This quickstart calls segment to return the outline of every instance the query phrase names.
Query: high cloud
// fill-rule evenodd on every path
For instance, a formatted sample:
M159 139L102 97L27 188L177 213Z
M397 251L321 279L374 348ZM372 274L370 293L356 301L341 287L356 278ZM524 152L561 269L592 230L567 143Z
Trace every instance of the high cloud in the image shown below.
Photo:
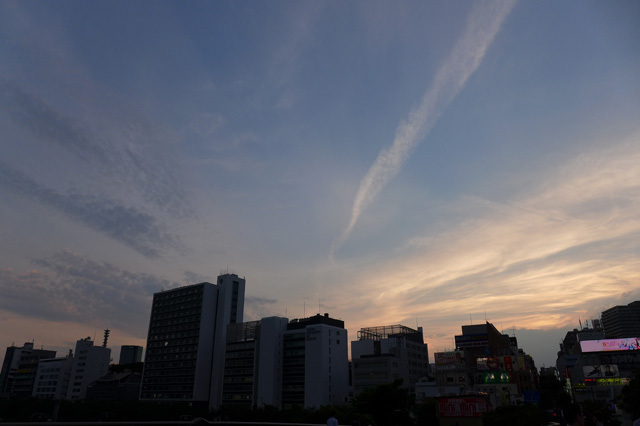
M469 18L464 32L438 71L431 86L424 95L419 105L410 111L408 118L401 122L396 130L395 138L391 147L382 151L361 182L353 204L350 221L345 229L332 246L331 255L343 245L349 237L363 211L371 204L378 194L390 180L398 174L414 148L426 137L443 112L464 87L469 78L476 71L505 19L513 8L515 2L509 0L490 3L477 3Z
M75 192L62 193L44 186L17 170L0 162L0 185L13 192L54 208L94 230L104 234L126 245L147 257L158 257L167 249L182 251L182 246L176 237L167 232L156 218L133 207L123 205L117 201L94 195Z
M64 250L46 258L33 260L34 269L27 271L17 271L11 268L0 268L0 289L4 295L0 301L0 310L27 317L37 317L46 321L63 322L77 322L101 328L107 326L124 330L138 337L145 336L151 304L152 293L178 285L163 278L148 274L125 271L105 262L98 262L75 253Z
M452 214L444 230L426 229L397 250L394 258L364 268L360 264L351 282L362 283L363 289L351 288L351 292L359 294L356 308L351 300L338 302L341 312L358 312L357 317L348 318L351 327L368 326L366 318L376 318L379 323L399 323L414 324L418 319L428 335L435 328L448 327L452 334L459 333L459 325L487 320L509 329L532 328L549 330L561 327L576 328L579 320L597 318L604 309L640 299L640 275L637 258L640 248L640 168L640 132L615 145L580 155L557 170L548 170L531 178L535 183L532 190L501 203L475 197L462 198L449 208L451 212L468 212L467 218ZM446 346L448 340L442 339L441 345Z

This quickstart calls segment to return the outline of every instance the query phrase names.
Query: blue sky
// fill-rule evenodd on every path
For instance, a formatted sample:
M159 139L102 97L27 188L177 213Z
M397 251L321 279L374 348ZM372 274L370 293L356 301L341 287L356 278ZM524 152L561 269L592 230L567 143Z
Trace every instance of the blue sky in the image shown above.
M0 3L0 197L0 290L0 346L31 341L63 351L77 339L111 327L112 345L144 344L152 294L165 288L209 280L227 269L247 278L246 321L274 314L294 318L322 311L344 320L353 340L361 327L396 324L423 327L431 353L451 348L461 325L488 320L519 338L520 346L540 364L552 365L561 336L606 308L640 299L640 25L639 2L386 2L382 1L326 2L5 2Z

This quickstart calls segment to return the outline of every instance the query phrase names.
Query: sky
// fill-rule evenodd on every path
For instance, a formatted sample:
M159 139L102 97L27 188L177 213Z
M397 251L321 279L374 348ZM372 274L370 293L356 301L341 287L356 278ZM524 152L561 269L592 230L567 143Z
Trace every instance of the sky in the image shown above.
M640 2L556 1L268 1L138 1L134 2L0 1L0 348L29 341L62 354L87 335L101 342L102 330L109 327L115 362L121 345L145 343L153 292L214 279L223 271L246 277L245 321L276 315L295 319L322 313L344 320L352 341L360 328L396 324L422 328L431 353L452 349L462 325L489 322L513 336L538 365L553 366L561 337L610 307L640 299Z

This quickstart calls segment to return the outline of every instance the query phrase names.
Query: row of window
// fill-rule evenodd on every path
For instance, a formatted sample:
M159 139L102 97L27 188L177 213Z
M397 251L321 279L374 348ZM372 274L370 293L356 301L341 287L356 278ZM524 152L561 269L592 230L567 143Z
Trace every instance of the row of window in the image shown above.
M182 317L174 319L161 320L153 323L153 327L171 326L189 323L199 324L200 320L200 315L194 315L187 317Z

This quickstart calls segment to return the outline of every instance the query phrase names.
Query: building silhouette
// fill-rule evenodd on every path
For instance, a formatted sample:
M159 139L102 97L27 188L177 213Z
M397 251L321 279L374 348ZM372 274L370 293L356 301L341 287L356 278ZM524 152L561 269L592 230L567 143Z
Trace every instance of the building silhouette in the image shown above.
M34 349L34 342L27 342L21 347L11 346L6 349L5 356L0 374L0 393L6 396L17 397L30 397L32 394L37 372L38 363L40 359L54 358L56 355L56 351L40 349Z
M415 385L419 380L428 376L429 368L428 345L424 343L422 327L415 330L402 325L385 326L362 328L358 333L358 340L351 342L352 368L352 380L355 397L364 390L372 387L393 382L397 380L402 380L402 386L408 390L412 396L415 392Z
M91 338L87 337L76 342L75 352L67 395L67 399L74 400L85 399L88 386L94 381L107 374L109 369L111 350L105 346L108 335L107 329L105 331L105 338L103 346L95 346Z
M288 319L279 317L270 317L255 321L228 325L222 405L247 408L270 406L282 408L282 359L283 351L282 346L283 334L287 327Z
M122 345L119 358L119 364L122 365L137 363L142 361L143 347L135 345Z
M610 339L619 338L640 337L640 301L636 301L627 305L615 306L606 310L601 313L601 320L606 338Z
M218 277L216 284L206 282L159 292L154 294L148 335L140 399L147 400L207 402L211 409L218 409L221 404L227 329L229 324L242 322L244 304L245 280L234 274L223 274Z
M428 396L463 395L477 393L486 395L493 407L524 402L537 388L538 377L536 368L532 358L519 348L516 338L499 332L492 323L488 323L462 326L462 334L455 336L455 351L435 353L436 385L432 390L434 394Z

